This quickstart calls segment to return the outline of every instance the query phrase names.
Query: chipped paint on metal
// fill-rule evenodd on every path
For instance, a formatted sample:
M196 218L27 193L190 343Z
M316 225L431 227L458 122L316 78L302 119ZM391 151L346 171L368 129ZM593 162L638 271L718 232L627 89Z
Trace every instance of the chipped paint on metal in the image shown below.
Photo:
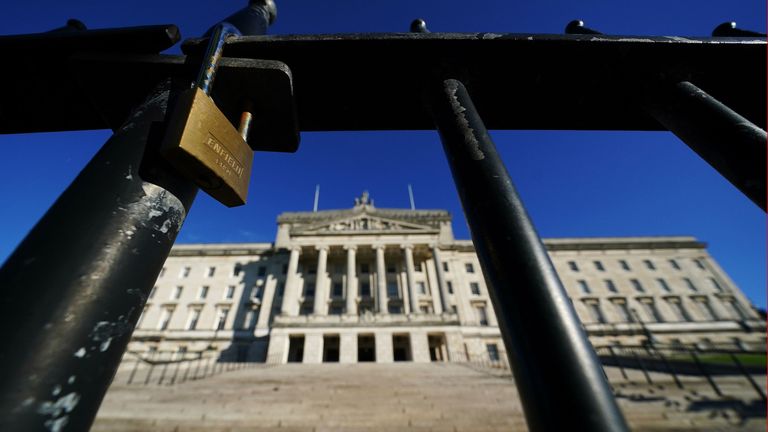
M59 398L55 401L48 401L42 402L38 408L37 412L42 415L52 417L44 422L44 426L51 432L58 432L62 430L68 422L68 414L72 412L79 402L81 397L78 393L72 392Z
M464 141L470 145L470 157L474 160L481 160L486 157L480 148L480 144L474 134L474 132L464 114L467 110L461 104L456 95L458 88L458 82L451 80L446 82L446 85L450 99L450 103L454 114L464 131Z

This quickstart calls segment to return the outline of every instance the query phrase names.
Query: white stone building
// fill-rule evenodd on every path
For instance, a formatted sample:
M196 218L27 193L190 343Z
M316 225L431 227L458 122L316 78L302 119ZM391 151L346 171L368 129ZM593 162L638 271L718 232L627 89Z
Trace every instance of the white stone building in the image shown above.
M218 356L221 360L283 363L429 361L505 361L504 348L481 269L471 241L453 239L450 214L442 210L377 209L364 193L350 210L285 213L279 216L275 243L175 245L148 301L128 350L136 352L195 352ZM765 343L765 324L735 284L706 252L706 245L691 237L545 239L544 244L594 345L641 344L650 337L659 343L742 344Z

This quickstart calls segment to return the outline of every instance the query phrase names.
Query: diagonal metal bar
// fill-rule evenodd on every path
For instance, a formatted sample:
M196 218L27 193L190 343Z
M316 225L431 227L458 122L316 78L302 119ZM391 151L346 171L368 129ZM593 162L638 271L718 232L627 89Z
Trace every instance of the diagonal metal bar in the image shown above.
M427 99L450 166L489 290L530 430L535 431L573 430L594 431L627 431L627 426L603 374L599 360L591 346L541 241L534 228L490 137L463 84L455 79L447 79Z

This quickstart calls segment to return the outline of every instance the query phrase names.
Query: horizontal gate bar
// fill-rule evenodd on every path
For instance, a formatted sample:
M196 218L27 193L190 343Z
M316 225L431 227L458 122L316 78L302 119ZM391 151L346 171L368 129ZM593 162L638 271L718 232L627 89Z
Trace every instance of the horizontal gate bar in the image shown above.
M310 35L254 37L244 37L233 40L227 49L226 56L277 60L287 64L293 75L299 127L302 131L348 130L428 130L434 128L430 115L419 102L424 87L437 75L446 78L456 78L472 89L473 99L489 129L630 130L666 130L623 91L629 82L644 82L661 74L669 78L692 79L713 96L759 126L764 127L766 110L766 40L758 38L700 38L587 35L401 33L395 34ZM189 40L182 46L187 54L198 53L204 40Z

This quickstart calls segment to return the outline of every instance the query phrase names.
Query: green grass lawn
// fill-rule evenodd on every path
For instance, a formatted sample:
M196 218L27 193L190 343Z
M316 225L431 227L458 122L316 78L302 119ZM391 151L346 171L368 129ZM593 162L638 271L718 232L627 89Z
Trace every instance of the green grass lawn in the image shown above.
M715 353L711 354L697 353L699 359L702 363L711 364L734 365L734 362L729 354ZM735 355L741 364L745 366L766 366L766 354L740 353ZM669 358L676 361L693 362L692 356L684 354L677 354Z

